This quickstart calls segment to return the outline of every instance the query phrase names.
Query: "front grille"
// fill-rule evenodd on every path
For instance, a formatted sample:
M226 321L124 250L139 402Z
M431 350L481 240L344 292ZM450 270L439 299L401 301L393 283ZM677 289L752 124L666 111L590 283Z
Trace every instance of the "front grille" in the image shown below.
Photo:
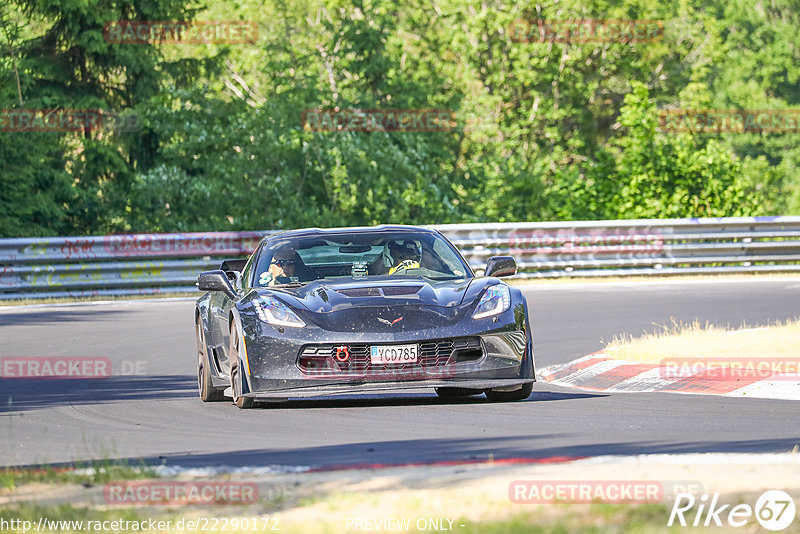
M318 344L306 345L301 348L298 358L298 366L303 373L316 375L327 374L331 375L381 373L401 373L405 371L434 370L459 361L473 361L482 358L483 350L479 337L460 338L433 340L419 342L418 361L413 363L391 364L372 364L370 358L370 346L377 345L409 344L414 342L381 343L377 344L349 344ZM349 359L343 362L336 359L337 347L347 346L349 353Z

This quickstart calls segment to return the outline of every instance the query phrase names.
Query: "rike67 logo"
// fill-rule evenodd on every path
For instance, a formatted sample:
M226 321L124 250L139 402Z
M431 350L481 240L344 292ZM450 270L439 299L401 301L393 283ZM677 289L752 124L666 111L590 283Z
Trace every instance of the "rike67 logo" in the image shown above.
M739 527L745 526L754 519L765 529L773 531L780 531L786 529L795 519L796 507L792 497L785 492L778 490L768 490L757 499L754 508L747 504L720 504L719 493L715 493L711 496L704 494L698 497L688 493L677 494L667 525L672 526L676 523L682 526L690 525L696 527L722 526ZM694 514L693 522L690 518Z

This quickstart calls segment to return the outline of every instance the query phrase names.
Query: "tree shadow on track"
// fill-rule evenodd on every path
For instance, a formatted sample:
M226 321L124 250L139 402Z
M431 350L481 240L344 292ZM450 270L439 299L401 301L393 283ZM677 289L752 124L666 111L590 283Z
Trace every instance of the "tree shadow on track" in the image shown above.
M136 400L196 397L196 379L189 375L140 376L113 375L106 378L92 379L7 379L0 378L0 415L6 415L14 412L63 406L128 401Z
M317 470L389 465L399 465L419 463L467 462L525 458L533 460L574 459L608 455L631 456L646 454L727 453L784 452L791 450L798 440L791 438L766 439L761 440L672 442L652 441L642 442L592 443L573 445L555 445L554 442L562 441L566 436L555 434L499 436L483 438L447 439L418 439L356 443L285 450L258 449L227 451L223 454L175 454L143 459L147 464L189 467L212 466L307 466Z
M119 321L118 315L126 312L129 310L87 309L80 309L72 307L64 307L64 308L24 310L20 313L14 313L10 311L3 311L0 315L0 326L11 326L34 325L39 326L47 324L59 324L92 321Z
M483 438L446 438L359 442L327 446L274 449L269 448L234 450L207 454L175 453L156 456L113 459L132 465L142 463L146 465L188 468L216 468L224 472L245 468L280 472L303 471L331 471L355 469L371 469L423 465L449 465L461 463L492 463L512 465L531 463L552 463L599 456L635 456L645 454L732 453L787 452L797 441L790 438L754 440L674 442L657 441L637 442L626 441L569 445L555 445L569 437L559 434L539 434L541 435L497 436ZM53 467L72 467L74 463L58 463Z
M89 379L42 379L30 378L18 379L0 378L0 416L8 415L22 411L63 406L155 399L196 398L196 380L193 376L181 375L147 376L113 375L107 378ZM279 402L265 402L255 405L265 410L292 410L415 406L458 405L495 405L483 396L442 400L432 393L386 392L375 394L361 394L357 397L351 396L332 396L316 399L302 399ZM590 398L608 396L603 394L562 392L535 392L528 400L502 404L513 404ZM231 412L240 413L232 405Z

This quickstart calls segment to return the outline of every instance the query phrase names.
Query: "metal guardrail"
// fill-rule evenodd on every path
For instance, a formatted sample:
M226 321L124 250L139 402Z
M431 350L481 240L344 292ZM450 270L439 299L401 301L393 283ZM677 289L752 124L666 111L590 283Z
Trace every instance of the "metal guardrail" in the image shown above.
M0 300L27 298L46 298L175 293L197 293L194 284L198 272L219 267L222 258L242 257L252 252L265 232L215 232L211 233L114 235L107 236L42 238L0 239Z
M725 218L469 224L432 226L447 236L462 252L474 269L480 270L492 255L513 255L518 261L520 279L541 278L760 272L800 272L800 216ZM217 268L223 258L243 257L251 252L266 232L216 232L209 233L118 235L87 237L0 239L0 299L71 297L136 294L197 293L194 284L198 271Z

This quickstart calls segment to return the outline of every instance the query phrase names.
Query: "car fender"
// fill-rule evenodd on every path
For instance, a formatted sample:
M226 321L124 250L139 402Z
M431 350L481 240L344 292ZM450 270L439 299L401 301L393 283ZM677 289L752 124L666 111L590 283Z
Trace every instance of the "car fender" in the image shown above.
M244 299L241 299L236 305L231 307L230 314L230 324L235 325L240 341L240 354L228 354L228 361L232 362L234 357L238 359L243 380L242 387L242 393L248 393L252 391L250 383L250 374L251 376L249 361L247 354L247 339L243 325L243 319L239 309L239 306ZM230 365L227 373L230 375ZM230 347L230 338L228 344Z

